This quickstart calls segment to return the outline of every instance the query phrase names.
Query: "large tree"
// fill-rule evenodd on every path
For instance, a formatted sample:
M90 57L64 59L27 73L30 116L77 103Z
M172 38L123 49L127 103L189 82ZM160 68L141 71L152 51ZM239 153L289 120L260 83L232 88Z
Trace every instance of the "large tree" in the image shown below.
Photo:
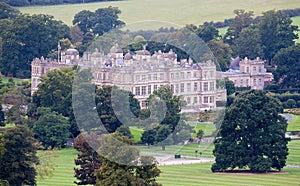
M66 143L70 136L69 127L70 129L69 118L65 117L58 113L53 111L52 112L50 108L43 107L39 107L37 113L39 115L40 115L38 119L33 125L33 130L35 134L35 137L42 143L45 148L59 148L64 147Z
M254 26L248 26L250 27L243 28L239 35L239 37L235 40L233 48L235 52L240 58L244 58L246 57L251 59L255 59L257 57L263 58L263 45L262 47L260 32L258 28Z
M275 63L277 67L274 73L274 76L275 80L281 88L300 88L300 78L299 74L300 70L300 45L298 44L299 45L289 47L284 49L282 49L275 55L274 60Z
M0 157L0 178L8 181L10 185L20 186L23 185L36 185L36 171L33 165L38 163L38 159L36 155L37 149L37 141L34 139L33 134L28 127L22 125L22 126L13 127L7 129L3 136L4 140L4 145L5 151L2 157Z
M249 11L248 13L247 11L240 9L236 9L238 10L234 10L234 14L236 14L235 18L234 18L230 24L228 29L227 32L224 37L224 41L232 45L234 42L239 36L239 35L243 28L245 28L249 26L253 23L253 15L254 17L253 11Z
M289 47L290 46L294 45L294 40L298 38L297 34L294 32L298 30L298 27L293 25L292 24L292 20L285 14L280 11L276 11L272 10L264 13L263 14L259 21L258 26L260 33L262 45L263 47L264 57L269 60L272 60L275 55L280 49Z
M121 12L117 7L113 7L109 6L108 8L100 8L93 12L86 10L84 10L76 14L73 20L73 24L78 26L84 33L91 32L95 35L99 35L99 36L103 35L103 33L107 32L112 29L117 28L125 24L125 23L119 20L119 15Z
M217 137L214 143L215 147L213 153L216 158L216 162L212 166L212 172L231 170L237 168L248 168L252 171L262 172L269 171L273 168L279 170L280 170L285 166L288 153L287 143L288 139L284 137L287 127L287 122L280 114L282 109L279 101L266 95L264 91L259 91L251 90L251 91L239 94L235 99L232 105L226 110L224 119Z
M157 167L155 159L151 157L143 157L139 158L139 150L132 146L133 140L128 138L124 136L121 136L117 133L113 133L101 139L103 145L99 148L98 153L103 156L101 158L102 164L99 170L96 171L96 185L102 186L119 185L125 186L130 185L136 186L141 185L149 186L152 185L159 186L155 179L160 175L160 171ZM137 164L140 158L140 165Z
M4 2L0 2L0 19L12 19L16 17L20 12L20 11L10 6Z
M75 138L79 134L75 118L73 113L72 102L72 88L73 82L75 75L75 70L69 67L65 67L58 70L54 70L50 71L47 75L41 78L41 82L38 86L38 90L33 95L33 101L34 105L32 108L44 107L48 107L52 110L66 117L69 117L70 125L70 131ZM36 110L32 109L30 116L37 119L37 115Z
M214 39L212 40L210 40L207 44L217 61L218 66L216 67L218 68L217 70L225 71L228 70L231 60L233 52L231 48L228 44L223 42L222 40Z
M75 176L79 181L74 182L78 185L84 185L91 184L95 185L96 181L95 171L99 169L101 165L100 157L98 153L90 146L86 139L92 136L90 132L89 134L82 134L78 136L75 140L74 145L74 147L79 153L76 160L75 158L75 165L80 167L74 168L75 174Z
M54 20L53 16L45 15L35 15L21 14L13 20L11 25L2 37L3 39L3 49L1 65L1 72L6 75L10 74L15 76L22 77L30 77L31 61L36 57L47 56L50 51L57 48L57 44L60 39L69 37L69 27L62 22Z

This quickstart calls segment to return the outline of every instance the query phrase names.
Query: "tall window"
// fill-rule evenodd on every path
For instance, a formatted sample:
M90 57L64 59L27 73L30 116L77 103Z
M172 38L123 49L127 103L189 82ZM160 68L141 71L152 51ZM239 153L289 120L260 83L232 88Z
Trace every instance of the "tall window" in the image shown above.
M187 72L187 78L191 78L191 72Z
M214 91L214 82L210 82L210 83L209 87L210 85L209 89L210 91Z
M151 94L151 85L148 85L148 94Z
M177 83L175 86L175 93L179 93L179 85Z
M160 80L164 80L164 74L162 73L160 73Z
M151 81L151 74L148 74L148 81Z
M203 101L204 103L208 103L208 98L209 97L205 96Z
M191 98L189 97L187 97L187 103L188 105L191 104Z
M214 103L214 96L210 96L210 103Z
M180 73L181 79L184 79L184 72L182 72Z
M157 74L153 74L153 80L157 80Z
M198 85L195 81L194 83L194 91L196 92L198 89Z
M146 86L142 86L142 95L146 95Z
M135 87L135 95L139 96L140 94L140 87Z
M192 98L194 99L193 103L196 104L198 103L197 97Z
M175 78L178 79L179 79L179 73L174 74L176 75Z
M190 92L191 92L191 83L187 83L187 91Z
M146 81L146 75L142 75L142 81Z
M174 94L175 93L174 90L174 86L175 85L171 84L171 90Z
M159 86L155 85L154 84L153 91L157 90L157 87Z
M139 82L140 80L140 75L136 75L136 82Z
M208 82L204 82L203 85L203 91L208 91Z
M180 92L184 92L184 83L181 83L180 86Z

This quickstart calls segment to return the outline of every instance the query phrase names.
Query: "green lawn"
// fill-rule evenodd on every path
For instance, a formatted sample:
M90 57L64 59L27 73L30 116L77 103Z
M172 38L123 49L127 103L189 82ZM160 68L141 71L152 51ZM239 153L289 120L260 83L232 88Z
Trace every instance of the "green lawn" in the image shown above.
M140 141L141 137L142 137L143 129L139 128L135 126L130 126L129 128L131 133L134 137L135 142L136 142Z
M30 80L28 79L23 79L13 78L14 82L17 83L21 83L26 80ZM7 77L3 77L2 80L3 83L8 83L9 78Z
M292 116L293 119L290 121L288 123L287 131L300 131L300 115L287 114L291 116Z
M300 30L300 16L297 17L293 17L292 20L293 20L293 24L298 26ZM300 31L299 29L298 34L299 38L295 41L298 43L300 43Z
M165 186L198 186L203 185L207 186L209 185L216 186L214 185L231 186L240 186L245 185L250 186L277 186L288 185L295 186L300 184L300 169L285 168L282 170L287 172L287 174L263 174L247 175L225 174L218 174L210 172L211 163L205 163L201 164L180 165L164 166L160 166L162 173L158 180Z
M62 5L50 6L36 6L19 8L22 13L37 14L46 14L53 15L56 19L64 21L66 24L71 25L75 14L82 10L89 10L93 11L97 9L110 6L119 7L122 12L119 18L129 25L135 23L140 22L134 26L135 29L140 28L141 22L146 20L156 20L150 24L147 24L146 30L150 27L154 29L158 28L162 26L166 27L178 25L180 28L187 24L192 24L199 25L206 21L222 21L226 18L234 17L233 10L238 9L253 10L256 16L265 11L275 9L291 9L300 7L300 0L275 0L269 1L263 0L251 1L229 0L225 1L219 0L205 0L201 1L189 0L175 0L171 1L151 0L124 0L122 1L106 2L83 4ZM158 23L158 21L163 21L162 23Z
M194 138L199 130L203 130L204 134L204 136L207 136L212 135L215 130L216 130L215 125L211 124L190 124L190 126L194 127L194 129L195 133L192 134L192 138L193 136Z
M297 165L300 166L300 140L293 140L288 143L289 150L289 154L287 160L287 164L293 165Z
M75 166L74 159L77 158L77 152L75 149L71 148L66 148L68 149L59 150L57 154L59 155L54 159L55 163L55 169L52 176L47 178L37 180L37 185L46 186L65 186L76 185L73 183L76 179L74 177L74 168Z

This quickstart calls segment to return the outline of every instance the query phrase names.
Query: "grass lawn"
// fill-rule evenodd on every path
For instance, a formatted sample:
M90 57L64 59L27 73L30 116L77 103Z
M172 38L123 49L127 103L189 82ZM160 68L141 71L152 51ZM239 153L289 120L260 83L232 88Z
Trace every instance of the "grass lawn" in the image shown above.
M203 185L207 186L209 185L216 186L214 185L231 186L251 185L260 186L270 186L295 185L299 185L300 181L300 169L285 168L282 170L288 172L288 174L263 174L247 175L225 174L218 174L210 172L211 164L213 163L205 163L201 164L180 165L164 166L159 167L162 172L158 180L162 184L165 186L198 186Z
M37 179L37 185L46 186L63 186L76 185L72 182L76 181L75 177L74 176L74 169L75 165L74 160L77 156L77 152L75 149L71 148L61 150L57 151L58 156L54 158L56 159L54 160L55 164L55 169L52 176L51 177L47 177L43 179Z
M293 17L292 20L293 20L293 24L298 26L300 30L300 16L296 16L298 17ZM295 41L298 43L300 43L300 31L299 29L298 34L299 38Z
M297 165L300 166L300 140L293 140L288 143L289 153L287 160L287 164L293 165Z
M192 134L192 137L196 137L196 135L199 130L203 130L204 134L204 136L208 136L212 134L214 134L212 133L216 130L215 125L211 124L190 124L190 126L194 127L195 133Z
M26 80L30 80L28 79L23 79L13 78L14 82L17 83L21 83ZM9 78L7 77L3 77L2 80L3 83L8 83Z
M291 116L292 116L292 120L288 122L287 132L288 131L300 131L300 115L287 114Z
M156 29L162 27L170 27L169 23L182 27L187 24L192 24L199 25L206 21L222 21L226 18L234 17L233 10L237 9L254 10L255 15L259 15L264 11L276 9L291 9L300 7L300 0L272 0L268 1L264 0L251 1L229 0L225 1L219 0L205 0L201 1L189 0L175 0L171 1L151 0L122 0L124 1L103 2L83 4L62 5L50 6L41 6L23 7L19 8L22 13L37 14L46 14L53 15L55 19L62 20L68 25L72 25L72 21L75 14L82 10L89 10L93 11L99 8L111 6L118 7L122 12L119 19L123 20L127 25L147 20L164 21L160 23L156 22L151 23L146 26ZM135 29L140 29L140 23L132 27ZM146 27L145 29L150 29Z
M144 130L135 126L130 126L129 128L131 133L134 137L135 142L141 141L140 140L142 136L142 134Z

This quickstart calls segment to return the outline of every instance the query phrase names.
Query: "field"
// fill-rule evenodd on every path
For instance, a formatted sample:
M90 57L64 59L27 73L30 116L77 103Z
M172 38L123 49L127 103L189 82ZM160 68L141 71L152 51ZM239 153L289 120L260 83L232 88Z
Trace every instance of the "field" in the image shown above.
M111 6L118 7L122 12L119 19L123 20L127 25L137 23L129 28L136 29L141 28L142 22L149 20L155 21L150 23L146 23L144 29L150 29L148 28L156 29L163 26L164 27L177 26L182 27L187 24L192 24L199 25L206 21L222 21L226 18L234 17L233 10L238 9L253 10L256 16L265 11L275 9L291 9L300 7L300 0L285 0L287 1L277 0L268 1L264 0L250 1L229 0L225 1L219 0L207 0L196 3L198 1L192 0L175 0L171 1L151 0L122 0L124 1L106 2L95 3L49 6L43 6L25 7L19 8L22 13L37 14L46 14L53 15L56 19L64 21L67 25L72 25L72 21L75 14L82 10L89 10L93 11L99 8Z
M59 156L55 157L54 163L55 161L55 169L52 176L37 180L37 185L46 186L60 186L64 185L65 186L70 185L74 185L76 184L72 184L76 179L75 180L74 173L74 169L75 163L74 165L74 160L77 156L77 152L74 148L68 148L63 150L58 151L58 155Z
M287 132L288 131L300 131L300 115L294 115L290 114L288 115L292 116L292 120L288 122Z
M160 166L162 173L158 180L164 185L169 186L198 186L203 185L207 186L209 185L216 186L214 185L231 186L251 185L256 186L270 186L295 185L299 185L300 181L299 179L300 175L300 169L285 168L282 170L287 172L287 174L263 174L247 175L225 174L215 174L210 171L211 163L205 163L201 164L180 165L164 166Z

